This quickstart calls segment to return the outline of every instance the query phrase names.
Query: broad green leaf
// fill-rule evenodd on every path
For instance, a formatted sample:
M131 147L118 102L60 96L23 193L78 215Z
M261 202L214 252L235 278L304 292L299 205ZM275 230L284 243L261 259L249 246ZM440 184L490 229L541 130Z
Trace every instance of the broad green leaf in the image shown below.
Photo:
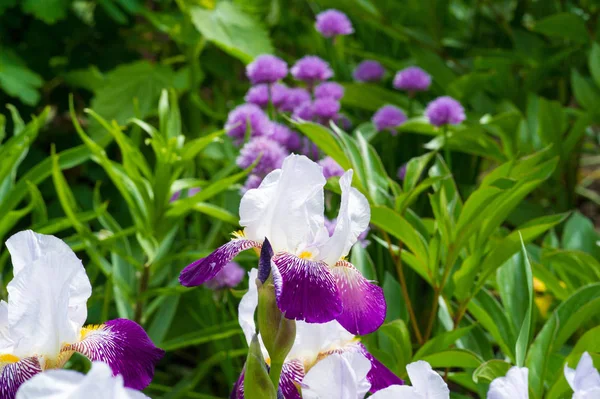
M431 354L426 356L421 359L429 363L434 368L452 368L454 367L467 369L472 368L476 368L480 366L482 362L480 358L474 353L470 351L458 349L454 349Z
M221 220L235 226L239 226L239 217L225 209L220 207L216 205L205 202L197 202L193 207L193 209L209 216L216 219Z
M186 161L190 161L194 159L197 155L211 143L216 143L221 142L220 137L225 134L225 130L222 130L190 141L185 144L182 153L182 159Z
M579 250L587 253L599 259L600 259L600 248L597 244L600 239L600 234L595 229L592 221L579 212L574 212L565 225L561 239L562 247L566 249Z
M570 40L579 43L585 43L589 41L589 36L583 19L573 13L565 12L561 13L553 14L535 23L534 30L545 35Z
M306 123L296 122L294 123L300 131L304 134L324 152L324 153L332 158L345 170L352 168L352 164L338 143L334 135L331 131L320 125L314 123L304 122Z
M597 104L600 99L600 91L591 80L587 79L580 75L576 69L572 69L571 74L571 83L575 97L580 105L589 110L594 111L595 104Z
M588 62L589 69L597 87L600 87L600 45L596 42L592 43L592 48L589 55Z
M412 349L409 330L403 320L395 320L393 321L382 325L378 331L385 335L392 344L393 352L393 357L396 361L394 372L404 374L406 365L412 361Z
M481 380L485 382L490 382L495 379L499 377L505 376L508 371L512 365L502 360L494 359L486 362L480 365L473 373L473 381L477 383Z
M48 24L53 24L66 17L69 4L69 0L23 0L21 6L24 12L31 14Z
M428 341L415 353L414 358L416 360L421 359L429 355L439 352L447 350L453 345L462 337L469 333L475 326L473 323L473 325L445 332L438 335Z
M6 47L0 50L0 87L10 96L19 98L24 103L31 106L36 105L40 98L39 90L43 83L42 78L27 67L23 60L14 52Z
M434 151L418 157L413 158L407 163L406 168L406 172L404 177L403 186L404 191L408 192L416 187L418 182L421 178L425 169L435 155Z
M159 346L163 342L168 333L178 308L179 301L181 297L178 295L174 295L166 298L158 310L148 330L148 334L154 343Z
M376 111L383 106L388 104L398 106L405 109L409 103L407 97L396 92L374 84L358 83L344 83L344 95L341 102L344 107L358 108L370 111Z

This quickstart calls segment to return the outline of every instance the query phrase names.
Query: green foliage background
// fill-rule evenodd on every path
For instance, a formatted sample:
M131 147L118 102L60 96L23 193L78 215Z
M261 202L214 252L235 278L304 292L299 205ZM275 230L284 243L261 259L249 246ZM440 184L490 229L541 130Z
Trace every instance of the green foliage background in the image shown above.
M248 87L243 66L260 53L275 53L290 63L308 53L329 59L346 91L342 106L357 128L349 133L305 123L296 127L342 166L356 170L355 186L365 193L373 207L371 246L354 248L350 258L366 276L382 284L389 307L385 326L362 340L377 357L403 378L407 362L425 359L449 379L454 397L484 397L490 380L505 373L510 364L527 365L530 370L530 393L533 398L571 396L562 372L565 362L573 366L583 351L590 351L599 366L600 302L599 192L600 2L593 0L311 0L161 0L7 0L0 2L0 102L4 104L0 123L0 239L25 228L63 237L84 260L94 288L90 304L90 323L123 316L141 322L155 342L167 352L147 393L154 398L225 398L241 370L248 349L237 322L237 302L244 289L217 292L181 287L176 278L183 267L223 243L237 226L238 191L247 174L235 165L237 150L221 130L229 110L241 102ZM467 108L468 122L452 130L449 140L417 115L401 127L399 136L377 134L369 121L374 111L386 103L408 108L409 98L390 88L393 71L416 64L433 75L433 88L411 105L419 116L428 100L447 94L459 99ZM329 46L313 28L314 14L331 6L348 13L357 32ZM378 59L389 71L384 85L352 83L352 68L363 59ZM0 248L1 291L12 277L8 252ZM201 186L199 194L169 202L175 191ZM396 180L396 169L409 162L405 181ZM239 260L248 270L257 260L248 253ZM68 367L84 369L88 364L75 357ZM443 147L451 149L451 163L441 155Z

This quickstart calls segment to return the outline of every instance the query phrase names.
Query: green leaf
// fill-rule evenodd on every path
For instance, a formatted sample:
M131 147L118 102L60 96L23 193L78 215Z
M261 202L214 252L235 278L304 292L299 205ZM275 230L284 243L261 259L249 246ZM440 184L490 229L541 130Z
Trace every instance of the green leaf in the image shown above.
M462 337L471 331L475 327L475 323L471 326L460 328L442 333L433 338L428 341L415 353L414 358L416 360L421 359L431 354L449 349L453 345Z
M596 259L600 259L600 247L598 247L597 242L600 241L600 235L596 230L592 221L577 211L573 213L565 225L561 240L562 247L566 249L579 250L594 256Z
M376 111L383 106L389 104L398 106L405 109L408 105L408 101L407 97L396 92L374 84L356 83L344 83L344 95L341 100L342 105L345 107L357 108L369 111Z
M237 321L224 324L223 325L213 326L182 335L168 341L163 342L160 347L166 351L172 351L215 341L241 335L242 332Z
M159 346L164 340L168 333L176 314L180 298L179 294L165 298L153 320L148 330L148 334L154 343Z
M256 335L254 335L251 342L246 363L246 370L244 376L244 395L250 398L254 398L277 399L277 393L270 380L265 361L263 358L260 344Z
M467 369L470 368L476 368L480 366L482 362L480 358L474 353L468 350L456 349L439 352L425 356L421 359L429 363L432 368L448 368L455 367Z
M594 106L600 102L600 91L591 80L587 79L580 75L576 69L572 69L571 74L571 83L575 97L580 105L586 109L591 110L595 110Z
M39 101L40 97L39 90L43 84L42 78L27 67L23 60L15 53L6 47L0 49L0 87L10 96L19 98L23 103L33 106Z
M392 344L393 353L392 355L396 362L394 369L394 372L404 374L406 365L410 363L412 358L412 348L410 338L410 333L404 321L402 320L395 320L393 321L382 325L378 331L386 336Z
M295 126L323 151L327 155L334 159L344 170L351 169L352 164L338 143L333 133L324 127L315 123L305 122L304 123L298 122L294 122Z
M600 46L597 42L593 42L592 47L588 60L588 66L595 83L597 87L600 87Z
M523 367L531 334L533 321L533 308L534 304L533 295L533 280L531 267L522 237L521 238L521 255L517 262L517 267L507 271L513 273L512 279L513 284L510 284L510 277L503 280L509 283L508 295L504 295L510 305L505 302L505 306L512 315L515 322L515 327L521 326L516 343L515 351L516 363L517 367ZM522 294L525 294L525 298L522 298ZM499 281L500 285L504 282ZM520 297L520 300L514 301Z
M421 178L425 169L435 155L435 152L430 152L421 156L413 158L407 163L405 177L404 175L403 187L404 191L409 191L415 188L418 182Z
M225 209L220 207L216 205L205 202L199 202L194 205L193 209L199 212L203 213L216 219L221 220L232 225L237 226L239 225L239 217Z
M570 40L579 43L587 43L589 40L589 35L584 20L575 14L566 12L551 15L537 22L534 27L534 31L538 32L551 37L555 37Z
M198 7L190 7L190 13L192 21L197 30L208 40L212 42L233 56L247 64L260 54L273 53L273 47L267 30L259 23L239 9L232 2L218 2L214 10L209 10Z
M473 382L479 383L481 379L485 382L490 382L495 379L499 377L505 376L508 371L511 367L511 364L501 360L494 359L486 362L480 365L473 373Z
M24 12L32 15L48 24L53 24L59 20L66 18L69 2L66 0L23 0L21 6Z

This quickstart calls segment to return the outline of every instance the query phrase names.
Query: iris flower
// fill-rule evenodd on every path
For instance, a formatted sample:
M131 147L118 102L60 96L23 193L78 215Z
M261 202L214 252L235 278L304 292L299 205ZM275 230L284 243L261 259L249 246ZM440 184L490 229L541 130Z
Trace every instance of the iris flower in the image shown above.
M564 371L565 377L574 392L573 399L587 399L600 398L600 373L594 367L593 361L588 352L584 352L575 370L565 365Z
M6 243L12 258L14 279L8 284L8 302L0 301L0 398L12 399L20 385L38 373L50 369L62 368L75 351L93 360L108 363L114 375L121 374L127 388L144 389L153 377L155 365L165 352L156 348L143 329L133 321L122 319L115 319L100 325L83 326L87 316L87 301L91 294L91 285L81 261L65 243L56 237L39 234L27 230L13 235Z
M123 378L119 375L113 376L111 369L107 364L100 362L93 362L90 370L86 375L70 370L51 370L38 374L23 384L17 393L16 399L135 399L150 399L139 391L124 387Z
M311 370L323 359L334 354L342 354L350 357L354 354L360 354L368 360L368 365L360 370L366 370L360 380L366 378L367 387L365 391L375 392L394 384L403 384L402 380L371 355L358 339L335 321L321 324L312 324L296 320L296 334L293 346L287 356L283 366L280 382L280 387L285 399L301 399L297 386L303 386L306 382ZM240 325L249 345L256 331L254 317L258 302L258 294L256 282L258 274L257 269L253 269L249 274L250 284L249 289L240 302L238 316ZM234 398L239 399L243 398L243 374L234 389ZM258 338L261 345L265 361L270 365L270 359L259 334ZM357 381L358 385L364 387L364 383ZM312 376L308 381L312 381Z
M345 258L361 233L369 227L370 209L367 199L357 190L351 187L353 172L348 169L340 179L341 203L334 232L329 236L324 217L324 187L326 180L321 167L304 156L290 155L284 161L282 168L268 174L257 189L248 190L242 198L240 206L240 224L245 230L236 233L230 242L220 247L207 257L194 262L182 271L179 281L185 286L197 286L210 279L240 252L252 248L260 248L266 237L270 242L275 253L270 262L278 307L287 318L305 321L311 323L325 323L336 319L351 334L362 335L374 331L382 324L385 317L386 307L382 289L365 279L359 271Z
M492 381L487 395L487 399L529 399L528 388L528 368L524 367L520 368L515 366L508 370L506 376L497 378Z

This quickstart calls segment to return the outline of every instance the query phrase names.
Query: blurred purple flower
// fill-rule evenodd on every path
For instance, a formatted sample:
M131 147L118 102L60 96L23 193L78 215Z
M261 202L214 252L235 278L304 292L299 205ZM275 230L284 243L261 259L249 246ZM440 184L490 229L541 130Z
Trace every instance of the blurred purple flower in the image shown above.
M286 77L288 73L288 67L286 62L275 56L267 54L263 54L255 58L254 61L247 65L246 70L247 76L252 83L252 84L269 83L273 83Z
M325 98L330 98L336 100L340 100L344 95L344 87L336 82L323 82L316 86L314 90L314 95L316 99Z
M301 150L300 149L301 154L306 156L312 160L316 160L319 159L319 151L318 146L311 141L306 137L304 137L304 138Z
M339 111L341 107L340 102L332 98L318 98L313 102L313 107L315 115L323 122L336 118Z
M380 81L383 77L385 73L385 69L379 62L372 60L366 60L357 65L353 72L353 77L355 81L362 82L369 82Z
M250 174L252 175L249 175L244 185L241 190L242 195L246 192L251 189L258 188L263 179L263 178L257 175L254 174Z
M396 134L396 128L407 120L406 116L402 110L394 106L390 105L385 105L378 110L373 116L372 121L378 131L389 130L392 134Z
M188 189L188 196L190 197L200 192L201 190L201 188L199 187L193 187Z
M300 138L297 133L293 131L287 126L283 124L277 123L273 123L273 129L271 134L269 137L273 140L277 142L286 148L291 152L298 151L301 147L302 143Z
M306 89L302 88L288 88L287 90L286 97L283 103L279 109L286 112L291 112L301 104L307 101L311 101L311 95Z
M190 197L196 194L201 191L201 187L192 187L188 189L187 190L187 197ZM184 190L180 190L176 192L170 197L170 198L169 202L173 202L177 200L181 197L181 195Z
M269 119L261 108L254 104L243 104L230 111L225 127L228 135L233 138L237 145L243 142L246 133L248 122L249 122L251 137L256 137L269 134L272 127Z
M338 114L336 117L335 122L338 126L342 128L343 130L348 131L352 129L352 123L351 121L346 115L342 114Z
M236 162L239 167L244 169L248 167L262 154L262 156L252 172L259 175L265 175L275 169L280 168L285 158L289 154L283 146L269 137L262 136L251 139L241 149Z
M244 98L246 102L254 104L262 108L266 108L268 106L269 98L269 84L259 84L250 88ZM271 84L271 99L275 107L279 109L287 100L289 89L284 85L280 83Z
M437 127L448 124L459 124L466 119L464 108L462 106L457 100L449 96L443 96L437 98L429 103L426 108L425 113L431 124Z
M305 56L296 62L294 66L291 69L292 76L297 80L303 81L312 84L316 82L325 81L333 76L333 72L330 68L328 63L316 56Z
M304 102L294 109L293 114L293 118L296 120L312 121L315 116L315 112L313 103L309 100Z
M322 12L317 15L315 25L317 31L323 36L328 38L340 35L348 35L353 33L354 31L352 24L348 17L342 12L334 9L330 9Z
M345 172L343 168L331 157L328 156L317 162L323 169L323 174L326 179L336 176L341 177Z
M335 230L335 228L337 224L337 219L335 218L331 219L331 220L326 217L325 218L324 223L330 237L332 236ZM367 236L370 230L370 227L367 227L367 229L361 233L358 237L358 241L360 245L364 248L366 248L370 243L370 241L366 239Z
M406 175L407 169L407 165L408 165L407 163L403 165L398 169L397 176L399 180L404 180Z
M245 270L241 267L235 262L229 262L211 279L205 282L204 284L206 287L214 290L226 288L232 288L238 285L242 280L246 274Z
M419 67L412 66L399 71L394 78L393 85L396 89L412 92L423 91L427 91L431 84L431 76Z

